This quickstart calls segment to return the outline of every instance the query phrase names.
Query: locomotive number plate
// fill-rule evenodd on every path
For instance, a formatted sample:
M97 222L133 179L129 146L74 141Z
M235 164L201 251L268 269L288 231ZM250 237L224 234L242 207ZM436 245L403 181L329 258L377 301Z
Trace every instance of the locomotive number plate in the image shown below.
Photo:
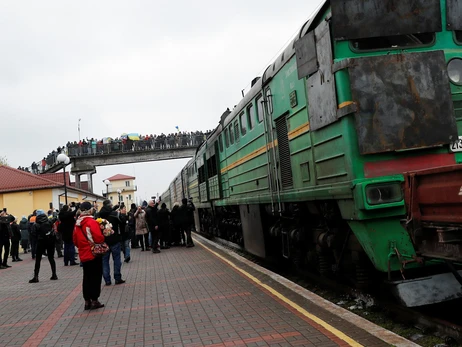
M450 144L450 151L453 152L462 152L462 136L458 136L460 137L455 141Z

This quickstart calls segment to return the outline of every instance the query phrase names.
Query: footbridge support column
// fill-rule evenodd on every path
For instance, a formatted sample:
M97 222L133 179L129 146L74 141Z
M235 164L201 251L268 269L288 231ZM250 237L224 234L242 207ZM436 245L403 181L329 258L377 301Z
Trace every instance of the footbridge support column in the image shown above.
M82 163L78 163L76 166L74 161L72 164L71 173L75 176L76 188L82 189L81 179L80 176L83 175L87 175L88 186L88 190L93 193L93 180L92 176L96 173L96 168L95 166Z

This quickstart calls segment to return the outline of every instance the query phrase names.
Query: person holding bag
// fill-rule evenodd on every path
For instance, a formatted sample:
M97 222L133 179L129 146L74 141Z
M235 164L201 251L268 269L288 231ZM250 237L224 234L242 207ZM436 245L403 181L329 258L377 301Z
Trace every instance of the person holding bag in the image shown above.
M82 289L85 302L84 310L103 308L105 306L98 301L101 291L101 284L103 273L102 255L108 251L108 247L104 242L104 236L97 221L93 219L93 206L88 202L83 202L80 206L81 213L76 222L73 237L73 241L78 250L83 269L83 276Z

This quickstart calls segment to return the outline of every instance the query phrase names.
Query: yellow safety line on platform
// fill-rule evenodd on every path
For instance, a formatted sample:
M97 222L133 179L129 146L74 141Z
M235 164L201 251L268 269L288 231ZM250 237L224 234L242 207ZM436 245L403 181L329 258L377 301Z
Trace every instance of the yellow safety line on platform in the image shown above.
M195 242L200 244L200 245L219 258L227 263L232 267L257 284L267 290L272 294L302 314L309 319L320 325L340 339L344 341L353 347L365 347L354 340L339 330L329 324L318 317L310 313L277 291L271 287L263 283L258 279L249 273L239 267L232 262L211 249L195 239Z

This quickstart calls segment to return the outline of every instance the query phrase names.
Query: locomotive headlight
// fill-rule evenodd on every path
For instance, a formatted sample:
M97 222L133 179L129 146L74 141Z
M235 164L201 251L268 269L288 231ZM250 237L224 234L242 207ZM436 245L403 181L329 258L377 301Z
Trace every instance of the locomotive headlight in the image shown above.
M391 183L372 185L368 185L365 190L368 205L375 205L391 203L400 202L403 198L403 193L400 182Z
M458 85L462 84L462 59L456 58L451 60L450 60L448 64L448 72L449 78L451 82Z

